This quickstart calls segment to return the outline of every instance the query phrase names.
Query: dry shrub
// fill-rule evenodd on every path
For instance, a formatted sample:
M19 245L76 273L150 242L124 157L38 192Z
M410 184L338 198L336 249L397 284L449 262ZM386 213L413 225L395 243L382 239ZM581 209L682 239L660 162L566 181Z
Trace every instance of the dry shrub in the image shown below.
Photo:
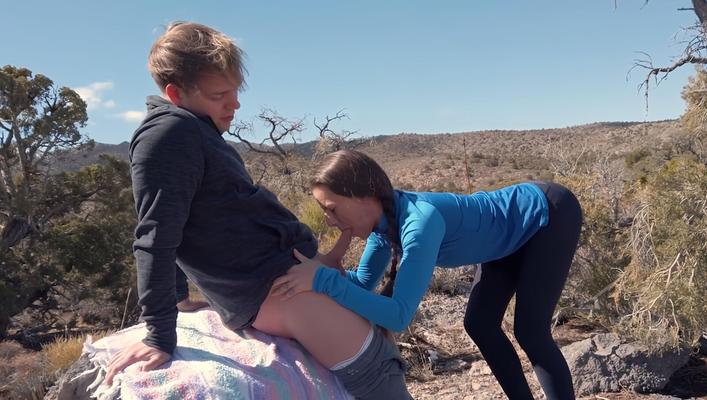
M407 365L407 369L406 376L415 380L423 382L431 380L434 376L433 367L428 350L430 347L422 337L418 331L420 329L419 319L420 317L418 313L413 321L404 331L394 336L401 352L401 354Z
M46 360L46 372L58 374L64 371L80 357L82 352L83 344L86 338L85 336L70 336L68 337L62 337L53 342L43 346L42 351Z
M18 343L13 341L0 342L0 398L17 399L42 399L48 387L80 357L86 336L78 336L62 337L51 343L44 346L41 351L33 351L25 349ZM95 341L104 336L109 332L99 332L92 335Z
M558 177L558 182L568 186L578 197L583 209L584 221L580 242L563 296L560 302L560 310L587 317L609 328L643 340L648 344L663 347L667 345L694 345L707 325L707 268L707 189L707 171L705 164L688 157L682 156L672 159L656 170L650 171L638 181L625 185L619 171L614 172L609 161L594 167L587 173Z
M55 341L43 346L41 352L46 363L45 370L47 374L59 375L64 372L76 361L80 358L83 350L83 345L89 335L74 335L57 338ZM113 333L113 331L97 331L90 334L92 341L96 341Z
M333 236L335 229L327 225L325 215L318 202L311 196L300 200L296 212L300 221L308 226L316 237L321 240L326 236Z
M616 191L607 191L602 183L604 179L598 174L575 175L557 178L557 182L570 188L580 202L583 213L583 224L579 243L560 304L563 310L570 310L609 326L615 315L612 302L605 296L630 260L625 250L628 232L622 225L622 213L614 207L620 200Z
M464 266L466 267L452 268L436 268L433 274L432 280L429 286L429 291L434 292L443 293L449 295L456 295L469 292L474 279L475 266Z
M650 343L662 343L695 345L707 325L707 221L707 166L686 157L680 157L667 162L657 173L650 177L637 196L640 207L632 225L630 246L633 257L621 277L613 296L617 307L623 315L619 320L619 327L645 339Z
M698 67L696 75L689 78L688 83L684 88L682 92L682 97L686 103L686 110L681 119L682 124L690 135L694 136L698 145L697 148L702 151L697 151L698 155L704 156L704 140L707 132L707 72L703 66Z

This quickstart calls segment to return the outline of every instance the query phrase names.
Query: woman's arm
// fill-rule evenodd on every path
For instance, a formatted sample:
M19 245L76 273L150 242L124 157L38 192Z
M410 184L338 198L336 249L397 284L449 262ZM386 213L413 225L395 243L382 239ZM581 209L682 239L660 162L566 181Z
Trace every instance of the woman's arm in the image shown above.
M374 233L368 237L366 246L360 259L359 264L356 270L347 272L347 277L352 283L369 291L375 289L384 273L390 259L391 253L391 248L387 240Z
M376 294L354 284L338 274L335 270L324 268L317 269L313 282L313 291L328 295L338 303L376 324L394 331L401 331L412 321L418 306L429 285L445 230L445 226L442 216L430 204L429 207L422 207L419 214L406 220L401 230L402 254L399 270L392 297L387 297Z

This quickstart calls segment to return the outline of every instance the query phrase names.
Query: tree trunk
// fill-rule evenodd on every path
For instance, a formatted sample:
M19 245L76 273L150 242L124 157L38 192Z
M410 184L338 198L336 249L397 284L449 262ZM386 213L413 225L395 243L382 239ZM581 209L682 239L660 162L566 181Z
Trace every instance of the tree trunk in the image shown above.
M707 0L692 0L693 8L700 22L704 25L707 20Z
M0 254L5 253L10 248L11 248L17 244L23 239L36 230L26 219L19 217L13 216L3 228L0 240Z

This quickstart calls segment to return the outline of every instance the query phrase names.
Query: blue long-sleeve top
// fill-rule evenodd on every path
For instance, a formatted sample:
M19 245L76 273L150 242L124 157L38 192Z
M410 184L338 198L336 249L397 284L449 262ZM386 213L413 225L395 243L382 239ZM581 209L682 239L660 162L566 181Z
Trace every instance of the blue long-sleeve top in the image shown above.
M452 267L487 262L502 258L514 252L548 222L548 206L546 197L539 187L531 183L524 183L488 192L479 192L469 195L396 191L394 198L397 224L400 240L400 263L392 297L388 297L372 292L382 277L391 257L391 245L387 237L388 223L384 214L370 235L356 271L350 271L344 277L336 269L321 267L316 271L313 283L313 291L328 295L338 303L376 324L394 331L400 331L409 325L430 283L435 266Z

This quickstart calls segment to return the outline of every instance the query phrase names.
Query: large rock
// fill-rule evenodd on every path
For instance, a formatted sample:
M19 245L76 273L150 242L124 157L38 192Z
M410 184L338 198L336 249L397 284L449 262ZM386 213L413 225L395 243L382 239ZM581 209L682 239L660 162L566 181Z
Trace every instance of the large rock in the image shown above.
M707 356L707 333L704 333L700 338L698 341L697 348L698 352L703 355Z
M102 378L99 374L99 370L89 359L88 354L83 354L62 376L52 388L48 392L44 398L46 400L92 400L89 388L95 385L97 379ZM107 398L119 398L117 391L111 396L107 396Z
M573 343L562 348L563 353L572 372L576 394L582 396L602 392L615 392L628 388L640 393L648 393L658 391L664 387L673 373L687 362L690 354L690 349L675 350L671 349L661 352L653 350L636 342L627 342L614 333L601 333L585 340Z
M352 398L334 375L316 360L298 343L290 339L268 335L251 328L235 331L228 329L214 310L204 309L198 311L179 314L177 320L177 345L169 361L155 369L144 371L140 362L133 364L115 376L111 385L102 385L109 361L114 355L144 338L148 330L143 322L93 342L89 336L84 344L82 356L45 398L54 400L75 399L89 399L89 395L100 400L113 400L117 398L201 398L211 399L234 398L247 400L285 398L289 400L351 400Z

